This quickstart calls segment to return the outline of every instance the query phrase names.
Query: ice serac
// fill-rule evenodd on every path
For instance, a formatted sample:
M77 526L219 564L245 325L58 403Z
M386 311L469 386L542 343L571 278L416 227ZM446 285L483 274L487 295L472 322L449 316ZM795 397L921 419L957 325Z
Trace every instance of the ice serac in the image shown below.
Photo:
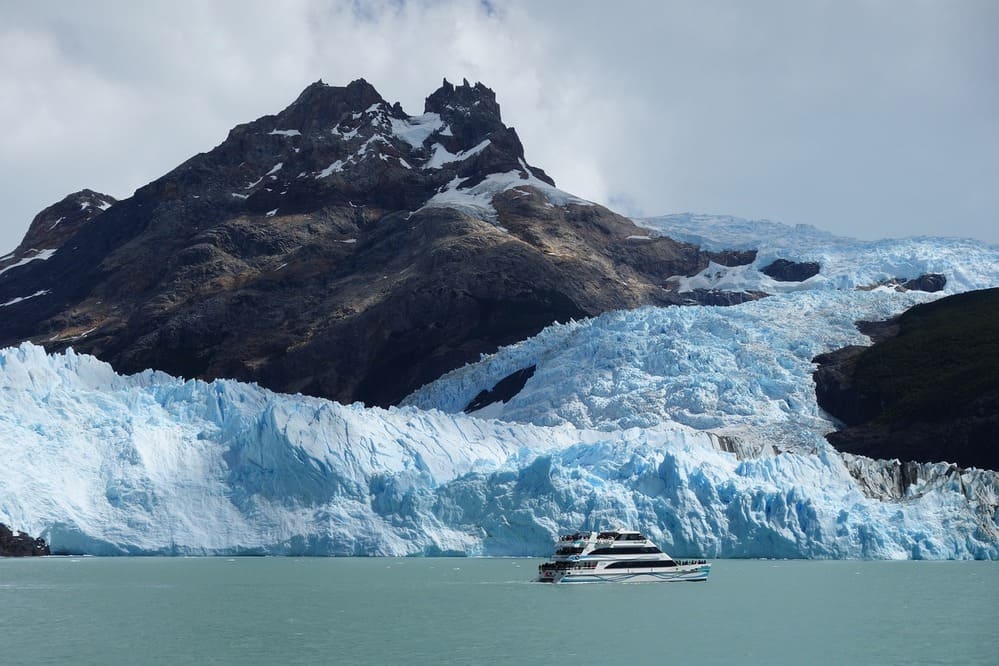
M753 557L999 558L996 524L997 474L949 469L946 482L914 483L900 489L905 501L883 497L874 483L857 484L858 458L848 463L829 448L744 458L722 450L713 434L678 424L606 432L572 427L506 423L413 408L369 409L300 396L287 396L233 381L185 381L152 371L122 377L98 359L70 351L53 356L28 343L0 352L0 457L17 472L0 483L0 521L48 539L53 551L104 554L254 554L380 555L439 554L538 555L548 552L553 535L572 527L624 523L639 526L676 556ZM888 477L880 463L870 462L882 479Z

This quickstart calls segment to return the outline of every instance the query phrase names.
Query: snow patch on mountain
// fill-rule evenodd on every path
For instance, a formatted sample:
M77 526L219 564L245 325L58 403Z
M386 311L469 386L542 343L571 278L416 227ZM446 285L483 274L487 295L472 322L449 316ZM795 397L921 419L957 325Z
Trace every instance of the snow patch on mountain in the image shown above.
M549 203L556 206L577 205L593 205L592 202L586 201L552 186L534 176L526 166L524 171L513 170L503 173L494 173L487 176L480 182L472 187L462 188L462 184L467 178L455 177L440 191L428 200L419 210L434 208L451 208L477 218L495 222L499 215L491 203L496 195L509 190L527 186L539 190Z
M491 144L490 139L485 139L474 147L456 154L450 152L439 143L432 144L433 151L431 156L423 166L426 169L439 169L445 165L451 163L465 160L479 153Z
M415 149L421 148L428 137L436 133L444 135L444 130L449 130L447 125L442 121L439 114L433 112L429 112L419 116L412 116L405 119L390 118L391 131L394 136L407 143ZM446 133L450 136L450 130Z
M27 296L21 297L17 297L0 304L0 308L5 307L33 298L44 295L50 293L50 290L39 290L34 293Z
M345 164L342 160L337 160L315 175L315 179L321 179L329 176L334 173L341 172L344 170Z
M52 257L58 250L58 248L54 249L30 250L28 251L34 253L24 257L15 263L0 270L0 275L19 267L27 264L33 261L43 261Z

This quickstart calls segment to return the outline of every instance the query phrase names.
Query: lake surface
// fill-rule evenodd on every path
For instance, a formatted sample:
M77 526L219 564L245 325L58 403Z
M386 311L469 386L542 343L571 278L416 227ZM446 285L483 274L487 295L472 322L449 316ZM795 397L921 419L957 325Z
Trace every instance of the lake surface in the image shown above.
M540 559L109 558L0 559L0 662L7 664L480 664L999 664L999 562L715 561L709 582L562 586L530 583Z

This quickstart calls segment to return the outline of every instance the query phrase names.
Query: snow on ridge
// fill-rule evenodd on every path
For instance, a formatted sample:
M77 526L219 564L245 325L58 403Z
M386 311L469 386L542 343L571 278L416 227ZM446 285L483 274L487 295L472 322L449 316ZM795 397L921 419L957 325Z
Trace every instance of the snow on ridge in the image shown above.
M394 136L407 143L415 149L422 147L427 138L436 133L444 134L445 129L450 136L450 129L441 119L438 113L429 112L419 116L414 116L403 119L391 118L391 131Z
M807 225L792 226L766 220L757 221L725 216L687 214L633 220L639 225L680 241L694 243L709 251L757 249L757 259L748 267L710 267L695 277L677 276L670 278L679 292L698 288L740 290L757 290L773 293L811 289L849 289L874 285L894 278L911 279L930 273L944 274L948 280L943 293L951 294L974 289L987 288L999 284L999 248L972 239L919 237L865 241L834 235ZM804 283L777 282L758 271L777 259L819 263L820 273Z
M785 454L743 461L714 447L708 435L680 425L609 432L505 423L412 408L374 409L276 393L236 381L186 381L151 371L124 377L93 357L73 353L46 355L43 349L26 343L0 353L0 458L17 473L0 485L0 520L47 538L54 549L99 554L145 553L434 554L548 555L553 536L568 529L624 523L644 529L673 555L811 557L945 558L999 558L996 540L984 528L974 493L997 494L996 474L969 474L900 503L872 500L859 491L840 456Z
M58 250L58 248L55 249L31 250L36 253L23 258L17 262L0 270L0 275L31 262L38 260L47 260L53 256Z
M0 303L0 308L5 307L33 298L44 295L50 293L50 290L40 290L30 295L22 297L17 297L8 301L4 303Z
M491 141L489 139L485 139L475 146L456 154L449 152L442 144L438 143L433 144L432 149L433 151L431 156L423 166L424 169L439 169L448 164L466 160L481 152L490 145Z
M327 177L333 173L338 172L343 172L345 164L342 160L337 160L315 175L315 179L321 179Z
M274 129L267 134L272 135L278 135L287 137L300 136L301 132L295 129Z
M507 172L490 174L479 183L469 188L461 188L462 183L468 178L455 177L440 191L428 200L419 210L434 208L452 208L474 217L494 222L498 219L498 213L492 205L492 200L497 194L519 187L532 187L540 191L547 201L556 206L577 205L594 205L591 203L558 189L539 179L527 169L523 172L515 169ZM525 177L525 172L531 175Z

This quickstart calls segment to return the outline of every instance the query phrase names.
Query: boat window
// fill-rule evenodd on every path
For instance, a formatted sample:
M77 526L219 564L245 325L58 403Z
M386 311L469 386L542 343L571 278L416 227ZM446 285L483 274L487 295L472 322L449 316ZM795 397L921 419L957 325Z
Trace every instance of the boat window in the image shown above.
M623 554L653 554L662 552L657 547L651 546L623 546L619 547L612 547L598 548L591 551L590 555Z
M642 561L620 561L609 563L604 569L638 568L668 568L675 567L676 563L671 560L649 561Z
M602 532L598 534L598 539L614 539L618 536L617 532L610 531L608 532Z
M578 554L583 551L583 547L564 547L560 548L556 551L556 555L569 555Z

